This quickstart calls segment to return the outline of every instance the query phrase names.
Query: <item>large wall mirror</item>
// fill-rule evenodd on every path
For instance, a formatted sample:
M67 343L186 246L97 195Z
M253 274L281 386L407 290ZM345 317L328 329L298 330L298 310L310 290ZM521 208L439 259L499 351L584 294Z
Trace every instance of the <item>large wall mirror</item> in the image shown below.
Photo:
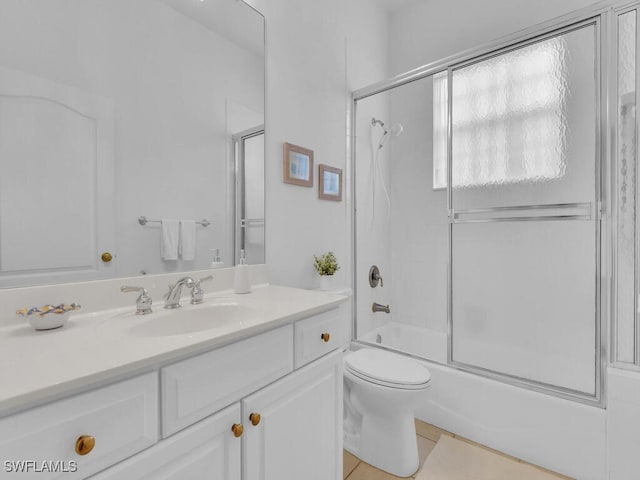
M225 267L235 264L242 248L249 263L264 263L264 18L244 2L233 0L5 0L0 3L0 288L185 271L209 268L217 254Z

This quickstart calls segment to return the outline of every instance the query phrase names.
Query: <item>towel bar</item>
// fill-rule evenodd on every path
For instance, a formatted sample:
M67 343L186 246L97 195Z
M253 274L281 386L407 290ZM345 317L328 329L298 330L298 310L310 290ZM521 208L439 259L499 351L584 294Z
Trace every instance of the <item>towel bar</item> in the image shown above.
M149 219L148 219L144 216L140 216L138 219L138 223L143 226L147 224L148 223L161 223L161 220ZM203 219L199 221L196 221L196 224L201 225L204 227L207 227L212 223L206 219Z

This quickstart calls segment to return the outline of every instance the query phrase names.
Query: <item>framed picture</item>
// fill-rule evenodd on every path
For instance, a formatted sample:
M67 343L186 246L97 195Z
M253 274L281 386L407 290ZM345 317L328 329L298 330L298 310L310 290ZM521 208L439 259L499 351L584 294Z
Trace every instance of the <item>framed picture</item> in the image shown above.
M319 166L319 198L327 200L338 201L342 201L342 169L337 168L321 164Z
M313 186L313 151L293 144L284 143L284 160L283 164L284 174L284 182L297 185L311 187Z

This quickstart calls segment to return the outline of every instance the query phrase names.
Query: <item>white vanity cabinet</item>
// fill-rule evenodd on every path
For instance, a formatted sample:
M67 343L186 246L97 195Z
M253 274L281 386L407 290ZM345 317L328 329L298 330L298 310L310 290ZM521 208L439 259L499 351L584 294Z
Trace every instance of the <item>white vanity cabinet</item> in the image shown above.
M243 480L339 480L342 475L342 353L337 351L302 368L273 384L248 397L242 401L243 422L245 426L243 438Z
M297 320L286 320L287 316L278 317L272 326L252 331L239 329L228 342L212 343L209 349L200 345L192 357L169 357L156 364L149 359L146 372L105 386L93 384L93 389L0 419L0 478L124 480L339 480L342 474L342 353L339 348L344 317L338 308Z

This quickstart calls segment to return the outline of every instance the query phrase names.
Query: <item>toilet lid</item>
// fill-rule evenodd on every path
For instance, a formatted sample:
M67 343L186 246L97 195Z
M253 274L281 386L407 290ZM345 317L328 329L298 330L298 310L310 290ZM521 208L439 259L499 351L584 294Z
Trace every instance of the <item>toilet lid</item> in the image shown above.
M379 349L365 348L346 356L345 361L346 367L354 374L366 380L370 380L374 383L400 388L417 388L425 386L432 378L427 368L415 360L395 353Z

